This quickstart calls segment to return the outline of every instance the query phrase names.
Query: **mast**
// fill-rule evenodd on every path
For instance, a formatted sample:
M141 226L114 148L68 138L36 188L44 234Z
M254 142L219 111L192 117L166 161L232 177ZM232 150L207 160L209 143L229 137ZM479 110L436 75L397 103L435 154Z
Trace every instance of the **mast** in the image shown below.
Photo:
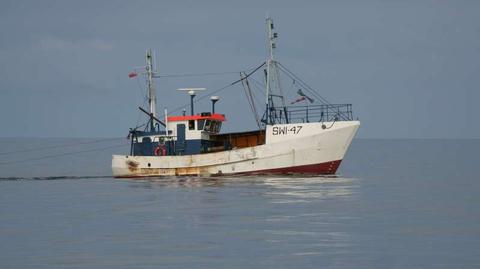
M266 104L265 121L266 125L280 123L284 122L288 124L289 122L288 113L280 83L280 78L277 63L275 57L276 39L278 38L278 34L274 30L273 20L271 17L267 17L266 22L267 26L268 40L268 49L269 55L266 62L267 63L266 76ZM275 103L279 103L276 107ZM284 109L279 109L281 107ZM274 97L276 101L274 101Z
M156 96L154 83L153 78L154 73L153 66L152 50L148 49L146 52L146 70L147 74L148 92L149 111L151 116L150 121L150 127L151 131L155 131L155 127L153 121L154 117L156 117Z
M266 22L267 26L268 52L266 76L266 119L265 124L275 124L277 120L277 109L274 102L273 97L280 99L283 107L283 112L285 115L285 120L287 124L289 121L287 116L287 112L283 95L280 83L277 65L275 58L276 39L278 38L278 34L274 30L274 26L272 17L267 17ZM282 112L280 112L280 123L282 120L281 116Z
M272 63L274 60L274 54L275 42L273 32L273 20L269 17L268 16L266 20L267 30L267 36L269 57L267 59L266 85L266 118L266 122L267 126L270 122L269 107L270 102L271 72L271 67Z

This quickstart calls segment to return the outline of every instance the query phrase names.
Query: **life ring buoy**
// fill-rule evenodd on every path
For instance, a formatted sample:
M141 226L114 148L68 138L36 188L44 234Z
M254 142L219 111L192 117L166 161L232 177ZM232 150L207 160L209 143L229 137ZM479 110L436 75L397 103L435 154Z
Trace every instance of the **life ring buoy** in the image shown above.
M154 150L154 155L157 156L166 156L166 149L164 145L158 145Z

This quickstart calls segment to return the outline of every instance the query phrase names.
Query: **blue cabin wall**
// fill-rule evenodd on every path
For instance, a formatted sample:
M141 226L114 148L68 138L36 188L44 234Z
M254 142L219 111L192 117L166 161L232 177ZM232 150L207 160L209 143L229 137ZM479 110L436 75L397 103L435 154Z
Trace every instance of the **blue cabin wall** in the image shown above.
M214 141L203 140L197 139L199 140L187 140L176 142L178 141L166 141L165 146L167 155L189 155L200 154L208 151L208 148L214 146ZM142 143L134 143L133 148L133 155L138 156L155 156L155 149L159 143L157 142L152 142L144 138Z

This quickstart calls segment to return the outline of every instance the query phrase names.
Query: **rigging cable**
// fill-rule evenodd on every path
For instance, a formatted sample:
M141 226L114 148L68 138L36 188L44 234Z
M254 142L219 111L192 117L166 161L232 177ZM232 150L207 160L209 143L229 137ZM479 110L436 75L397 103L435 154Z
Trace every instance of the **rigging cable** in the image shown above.
M278 63L280 67L280 68L286 75L292 77L290 78L295 79L303 85L307 91L308 91L315 96L320 99L321 102L325 105L327 105L326 109L331 111L333 112L337 112L330 106L333 105L329 102L323 97L315 90L297 76L295 74L280 63ZM348 118L341 114L336 114L342 118L342 119L347 120Z
M155 78L167 78L186 77L207 76L222 75L233 74L237 74L240 72L249 71L254 69L255 68L250 68L250 69L239 71L233 71L215 72L195 73L172 74L159 74L152 76Z
M237 74L241 71L228 71L226 72L218 72L200 73L193 73L177 74L173 74L157 75L152 76L155 78L167 78L186 77L207 76L220 75L233 74Z
M136 79L139 90L140 91L141 99L143 99L142 108L147 103L148 99L146 95L147 94L143 92L143 89L141 85L140 84L139 79ZM141 114L142 114L139 110L137 118L136 127L134 128L138 128L142 126L144 125L142 125L138 126L141 118Z
M261 127L260 120L258 115L257 113L256 106L254 102L253 96L249 82L247 78L246 77L243 81L242 79L242 85L244 89L245 95L249 104L251 110L253 114L257 125L260 130ZM240 73L241 78L245 78L244 77L246 74L243 72Z
M316 90L315 90L297 76L291 71L289 70L284 66L280 63L278 63L280 67L281 70L288 76L293 79L294 79L299 82L305 87L307 91L311 92L312 94L318 98L319 98L322 103L330 105L330 102L323 97L319 94L318 94Z
M264 96L265 94L264 90L265 88L265 84L263 84L252 77L249 79L254 82L252 86L254 87L252 88L258 92L260 96ZM265 105L263 97L261 98L257 98L254 93L255 100L257 104L257 106L262 107L260 106Z
M92 152L104 150L114 148L127 146L127 144L123 143L121 144L111 145L111 146L93 149L87 150L83 150L79 151L62 153L56 154L48 155L37 157L29 158L18 160L4 162L0 162L0 165L3 165L16 163L28 161L33 161L47 159L72 155L89 152Z
M107 138L103 139L98 139L93 141L72 143L64 144L60 144L49 146L45 146L20 150L13 151L7 152L0 152L0 155L14 154L18 153L22 153L35 151L39 151L47 149L51 149L65 147L70 147L74 146L81 145L93 144L111 140L119 139L121 138Z
M243 78L237 80L211 92L208 94L206 94L194 100L194 103L196 103L210 96L234 85L238 83L247 78L253 74L265 65L265 62L262 62L262 64L254 69ZM176 112L190 105L190 103L187 103L174 109L170 112L172 113Z

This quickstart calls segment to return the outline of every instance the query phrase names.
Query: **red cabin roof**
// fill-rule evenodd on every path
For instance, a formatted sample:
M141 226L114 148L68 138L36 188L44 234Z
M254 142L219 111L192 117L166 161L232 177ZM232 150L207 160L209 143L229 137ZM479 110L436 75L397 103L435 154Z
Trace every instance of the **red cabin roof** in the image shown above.
M212 120L225 121L226 119L224 114L215 114L217 113L206 116L208 115L203 116L199 114L191 116L171 116L167 117L168 121L179 121L198 120L203 119L208 120Z

